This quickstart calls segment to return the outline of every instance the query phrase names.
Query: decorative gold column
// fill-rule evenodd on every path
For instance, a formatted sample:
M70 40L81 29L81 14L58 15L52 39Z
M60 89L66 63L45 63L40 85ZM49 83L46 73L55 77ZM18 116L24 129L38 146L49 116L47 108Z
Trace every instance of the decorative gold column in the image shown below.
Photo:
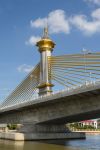
M50 78L49 80L48 71L48 57L52 55L51 54L55 45L55 44L48 36L48 28L44 28L44 32L43 36L40 41L37 42L36 46L37 46L40 53L40 59L41 57L40 62L40 84L38 85L39 91L39 95L41 95L48 94L52 92L52 88L53 84L52 85Z

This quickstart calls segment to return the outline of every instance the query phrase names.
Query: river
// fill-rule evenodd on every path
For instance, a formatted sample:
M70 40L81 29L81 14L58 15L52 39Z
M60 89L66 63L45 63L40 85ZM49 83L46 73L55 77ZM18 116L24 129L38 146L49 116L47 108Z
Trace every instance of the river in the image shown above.
M26 141L28 142L20 142L10 141L4 140L0 140L0 150L100 150L100 135L88 135L86 139L84 140L72 140L60 141L62 140L56 141L52 141L44 142L46 141L36 142L32 141L30 142Z

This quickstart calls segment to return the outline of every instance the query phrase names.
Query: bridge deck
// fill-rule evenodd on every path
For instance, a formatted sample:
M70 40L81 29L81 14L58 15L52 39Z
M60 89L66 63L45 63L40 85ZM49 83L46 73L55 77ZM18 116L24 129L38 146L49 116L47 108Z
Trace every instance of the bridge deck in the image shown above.
M92 82L91 83L89 82L83 85L73 87L73 88L63 90L59 92L53 93L50 95L46 95L35 98L30 101L31 100L27 101L27 99L25 103L25 101L18 104L13 105L11 106L7 106L0 109L0 114L6 112L13 110L22 109L23 109L30 106L35 107L38 105L38 106L43 104L46 103L51 102L56 99L60 99L61 101L61 98L66 97L68 97L72 95L76 95L78 96L80 94L87 92L94 94L96 93L100 94L100 81L98 80L99 81L94 82L96 83ZM95 91L95 92L91 92L94 91Z

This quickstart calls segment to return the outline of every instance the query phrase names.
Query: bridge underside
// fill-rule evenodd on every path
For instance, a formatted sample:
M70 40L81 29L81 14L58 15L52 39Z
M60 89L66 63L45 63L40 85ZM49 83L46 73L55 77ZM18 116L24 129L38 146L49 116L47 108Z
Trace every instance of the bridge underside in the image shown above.
M100 118L100 89L96 89L94 90L85 92L67 96L63 96L58 98L54 98L53 100L47 100L42 102L21 108L13 109L15 110L6 111L2 113L0 113L0 123L19 123L23 124L25 123L40 124L63 124L71 122L81 121L83 120L96 118Z

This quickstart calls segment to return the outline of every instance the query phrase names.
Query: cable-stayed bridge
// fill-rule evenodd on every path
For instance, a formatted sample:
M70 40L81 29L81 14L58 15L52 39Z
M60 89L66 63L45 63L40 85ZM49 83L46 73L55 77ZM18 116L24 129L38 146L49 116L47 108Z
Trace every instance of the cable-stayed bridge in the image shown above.
M38 43L37 41L37 46L39 47L39 51L41 56L40 62L36 66L15 90L4 100L0 106L0 123L18 123L25 124L25 127L23 127L23 132L34 132L38 133L43 132L47 133L64 132L65 129L64 124L70 122L79 121L87 119L97 118L100 117L100 52L94 53L88 53L86 52L82 54L76 54L57 56L51 56L51 53L55 45L53 41L48 37L47 29L44 30L44 35ZM59 91L54 91L55 89L59 89L59 87L64 87L64 89Z
M59 84L64 86L64 90L61 92L66 91L67 94L68 93L71 91L72 91L83 88L83 87L87 89L89 87L94 86L94 87L100 83L100 53L90 53L85 56L81 54L58 56L54 56L48 57L48 71L50 81L51 79L59 83ZM41 98L46 97L50 97L51 95L55 95L55 94L60 92L58 91L50 93L52 94L44 95L40 95L39 97L38 92L39 92L38 87L40 79L40 62L29 74L22 82L22 83L18 85L14 91L7 97L1 105L1 112L17 106L21 104L25 105L24 104L35 100Z

